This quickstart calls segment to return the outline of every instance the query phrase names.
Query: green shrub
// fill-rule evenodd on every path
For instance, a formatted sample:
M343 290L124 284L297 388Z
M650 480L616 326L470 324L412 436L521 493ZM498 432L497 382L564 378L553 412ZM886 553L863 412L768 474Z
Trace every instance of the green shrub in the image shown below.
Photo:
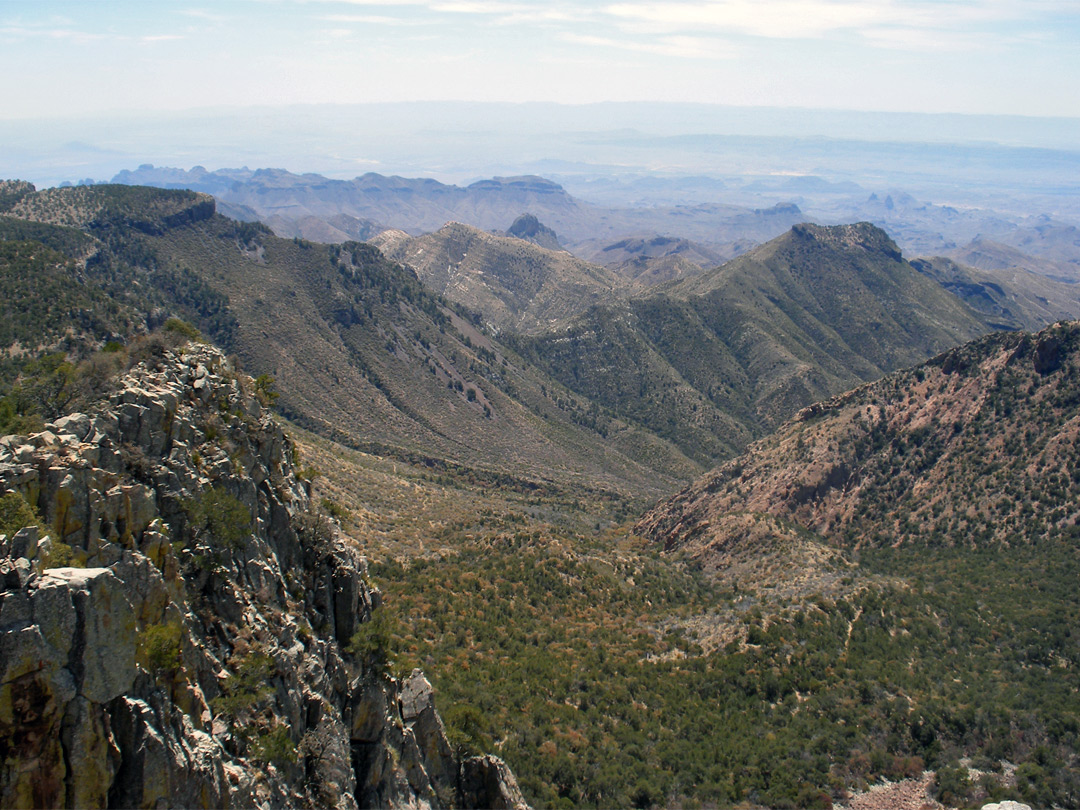
M349 510L330 498L322 498L320 502L324 510L331 516L340 521L347 520L350 516Z
M191 341L198 342L202 342L202 336L199 330L194 326L187 322L175 317L171 317L165 323L163 327L164 332Z
M445 725L448 740L459 757L474 756L493 750L494 742L489 730L489 722L483 711L472 705L459 703L449 707L441 713Z
M275 379L269 375L264 373L257 376L254 380L256 396L260 403L266 407L272 407L276 402L279 397L279 393L275 387Z
M241 712L247 711L256 712L257 704L273 693L269 682L275 674L275 664L273 658L259 649L253 649L231 661L235 673L231 675L221 684L222 692L211 701L211 707L216 715L235 721Z
M970 801L973 788L967 768L960 766L943 766L937 770L932 788L933 797L947 806L966 806Z
M356 657L362 659L369 670L381 674L389 672L394 662L392 647L393 638L391 621L385 612L378 610L373 612L368 621L362 623L352 637L348 646L349 652Z
M84 567L83 564L77 562L74 557L74 553L72 547L68 544L58 540L52 539L46 552L39 554L43 569L66 567Z
M252 758L264 763L272 764L279 768L297 761L297 747L292 741L288 727L284 725L276 725L271 730L256 733L251 749Z
M34 509L20 493L13 491L0 496L0 534L6 534L9 538L24 527L39 525L40 519Z
M162 624L148 627L141 633L138 642L138 651L145 660L148 669L155 677L175 673L182 665L183 626L178 624Z
M201 493L186 504L186 510L193 530L196 536L204 533L223 548L234 550L239 549L251 534L254 521L250 510L237 498L220 486L216 486Z
M64 353L57 352L38 357L25 365L16 384L9 395L13 400L14 408L18 414L25 416L37 414L46 420L54 419L66 412L79 393L79 389L75 365L69 361Z

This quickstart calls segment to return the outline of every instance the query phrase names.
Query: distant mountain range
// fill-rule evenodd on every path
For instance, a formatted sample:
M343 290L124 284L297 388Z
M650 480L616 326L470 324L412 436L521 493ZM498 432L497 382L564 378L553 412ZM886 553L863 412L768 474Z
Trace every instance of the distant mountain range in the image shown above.
M868 221L886 230L908 255L945 256L980 269L1021 269L1069 282L1080 281L1080 229L1047 215L1021 215L968 206L963 208L927 203L900 189L866 195L849 184L830 184L813 177L779 178L756 191L732 195L721 182L704 178L639 179L637 185L670 188L670 194L632 204L634 183L595 195L606 204L591 203L570 194L559 184L534 176L487 179L462 187L425 179L389 177L371 173L346 181L276 169L184 170L146 166L117 174L115 182L197 190L215 195L222 213L234 218L267 223L277 235L327 242L367 239L390 227L415 235L435 231L452 220L488 231L509 234L519 217L527 216L558 237L524 237L545 248L567 248L581 258L613 267L646 285L694 274L698 267L714 266L780 234L799 222L834 223ZM768 207L715 202L721 198L762 200L790 194ZM577 184L586 193L601 186Z
M266 221L282 236L302 226L308 234L331 233L326 225L318 225L312 218L332 223L332 218L345 215L417 235L433 231L454 220L485 230L505 231L522 214L530 214L558 234L563 245L572 249L581 242L601 239L610 243L629 236L673 234L721 247L767 240L806 218L795 205L781 204L764 210L712 203L654 208L602 207L579 200L552 181L537 176L503 177L481 180L464 187L444 184L430 179L412 179L368 173L352 180L333 180L313 174L296 175L281 169L223 169L211 172L197 166L189 171L149 166L116 174L115 183L195 190L214 195L230 216Z

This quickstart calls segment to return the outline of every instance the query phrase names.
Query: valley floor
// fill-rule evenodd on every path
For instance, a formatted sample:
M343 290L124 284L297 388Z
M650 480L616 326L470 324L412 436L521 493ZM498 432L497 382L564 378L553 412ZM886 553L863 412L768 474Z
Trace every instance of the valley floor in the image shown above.
M1068 807L1080 784L1076 747L1080 710L1076 644L1056 637L1080 621L1080 598L1072 585L1080 574L1080 555L1067 543L1053 542L1003 551L881 549L860 554L856 565L835 575L835 590L826 593L819 578L798 589L798 573L778 564L767 577L748 582L711 575L678 554L666 554L628 531L636 504L574 498L569 492L508 492L481 481L358 453L300 434L301 459L322 471L315 481L316 496L361 546L392 621L397 671L423 666L437 689L452 742L463 750L493 750L512 766L528 799L537 807L634 806L900 807L900 794L859 793L888 778L907 801L925 789L948 806L964 807L1007 798ZM962 758L983 774L972 780L955 768Z

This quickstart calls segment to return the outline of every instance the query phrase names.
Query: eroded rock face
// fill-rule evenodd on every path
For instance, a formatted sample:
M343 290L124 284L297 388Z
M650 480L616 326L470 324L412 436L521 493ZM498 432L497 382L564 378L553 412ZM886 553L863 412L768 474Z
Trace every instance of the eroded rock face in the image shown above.
M47 538L30 529L0 543L0 800L3 807L364 807L504 806L503 795L521 797L511 774L497 759L477 778L477 767L456 761L435 708L430 685L418 670L403 685L348 651L349 640L379 601L368 582L363 561L329 523L314 514L307 485L294 474L291 442L260 405L250 381L233 373L217 349L194 345L134 369L99 409L58 419L36 436L0 438L0 492L18 491L54 530ZM77 567L49 567L61 559Z
M461 787L462 802L466 806L491 808L491 810L524 810L528 807L511 772L504 762L497 757L488 755L467 759L462 764Z

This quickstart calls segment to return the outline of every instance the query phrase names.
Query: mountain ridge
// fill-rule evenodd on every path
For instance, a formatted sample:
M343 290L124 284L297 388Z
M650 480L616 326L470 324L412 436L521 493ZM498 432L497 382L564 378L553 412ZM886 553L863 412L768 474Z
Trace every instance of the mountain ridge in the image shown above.
M431 234L404 239L396 231L375 237L370 241L391 259L411 268L423 283L450 299L482 314L485 321L498 331L529 333L543 331L598 302L611 300L628 286L613 272L603 267L582 261L561 250L555 251L516 237L488 233L462 223L450 222Z
M1046 454L1051 471L1073 464L1070 438L1076 429L1078 400L1070 388L1080 366L1080 321L1055 324L1038 333L995 333L938 355L923 365L885 377L806 408L774 434L755 444L742 456L706 475L638 523L638 530L670 548L685 547L719 531L711 521L741 503L740 511L760 512L797 523L840 548L858 550L861 546L897 542L943 543L1006 542L1016 527L1015 519L994 521L992 504L1017 486L1038 492L1045 486L1032 476L1047 463L1025 460L1026 454ZM1070 479L1050 497L1043 496L1049 513L1033 521L1045 531L1065 532L1079 516L1075 509L1055 510L1077 484ZM987 455L977 487L991 502L974 505L974 512L959 505L972 494L949 482L967 481L962 469L975 454ZM1020 449L1017 437L1034 421L1051 427L1038 433L1038 443L1019 455L1002 452L1007 448ZM873 520L888 511L907 516L875 529ZM874 500L874 486L890 493L886 501ZM1013 473L1021 477L1015 486L1005 483Z
M314 174L295 174L282 169L221 169L214 172L161 168L147 165L118 173L113 181L126 184L189 188L213 194L225 204L254 211L260 218L282 217L280 228L296 228L284 220L322 219L343 214L417 235L433 231L450 221L460 221L485 231L502 231L524 212L530 212L558 233L564 246L573 250L578 243L600 239L609 242L646 231L672 233L704 243L726 245L765 241L805 218L796 206L785 203L762 209L716 203L656 208L602 207L574 197L553 181L533 175L483 179L464 187L445 184L430 178L408 178L368 173L351 180L334 180Z
M638 419L703 464L717 461L811 402L876 377L889 370L919 362L945 348L990 330L984 321L952 295L907 264L887 234L865 223L853 226L801 226L713 270L633 296L625 304L596 306L551 334L513 338L516 348L567 386L627 418Z
M637 427L611 418L527 364L480 328L480 318L424 288L413 273L385 259L373 246L359 243L331 246L274 237L264 225L236 222L214 214L171 227L139 230L118 222L87 226L101 244L87 279L142 310L151 323L165 306L193 323L252 368L276 378L283 393L279 404L291 419L354 446L414 458L422 458L535 480L538 460L543 460L542 476L548 484L600 487L631 496L669 486L700 469L673 447ZM58 189L44 197L58 210L34 215L66 219L74 215L59 203L70 199L73 211L103 205L102 198L117 206L134 195L161 195L163 208L203 203L193 193L117 186ZM96 214L78 215L95 222Z

